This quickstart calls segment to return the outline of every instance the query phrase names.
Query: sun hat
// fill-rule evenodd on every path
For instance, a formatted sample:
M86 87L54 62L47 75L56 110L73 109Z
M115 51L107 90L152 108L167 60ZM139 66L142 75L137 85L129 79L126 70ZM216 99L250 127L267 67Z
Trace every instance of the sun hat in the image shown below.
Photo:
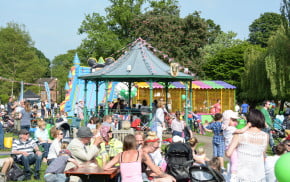
M174 137L173 135L172 142L175 143L180 142L184 143L184 138L181 137L177 135L175 135Z
M79 138L86 138L93 137L93 133L92 133L90 128L86 127L81 127L78 129L77 136Z

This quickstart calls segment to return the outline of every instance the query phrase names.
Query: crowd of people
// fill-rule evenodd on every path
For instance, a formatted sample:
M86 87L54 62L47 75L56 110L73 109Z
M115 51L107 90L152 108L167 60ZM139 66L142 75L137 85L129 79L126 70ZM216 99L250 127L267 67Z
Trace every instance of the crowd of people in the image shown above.
M133 181L140 182L145 181L164 182L181 181L167 169L171 166L167 156L166 150L162 150L164 132L170 128L172 137L171 143L181 144L189 148L193 166L206 166L214 170L222 176L225 181L265 181L270 182L275 181L274 166L279 157L286 152L290 152L290 137L286 137L282 143L275 144L270 131L273 126L272 117L269 113L270 100L263 102L263 106L260 110L243 107L239 112L227 110L222 113L219 99L214 109L220 111L213 115L213 122L203 122L204 131L213 133L212 143L213 157L206 156L206 147L199 144L191 125L185 122L185 116L180 110L173 113L168 113L165 107L165 103L161 101L155 103L152 124L144 131L134 131L131 127L131 121L123 121L111 115L106 115L102 117L91 117L87 125L78 128L75 138L68 142L63 140L65 132L59 128L52 128L49 132L46 128L46 123L42 118L42 111L37 122L37 129L31 133L32 108L29 102L22 102L23 109L19 111L20 126L19 137L13 140L11 157L0 160L2 166L1 175L6 175L13 163L22 165L24 170L24 180L30 180L32 176L36 180L40 180L42 174L40 172L41 166L46 163L47 167L43 175L46 182L61 181L69 180L63 172L74 167L85 167L90 163L96 164L105 170L109 170L117 166L120 168L120 174L116 178L125 182ZM132 130L131 134L126 135L122 141L113 136L113 132L120 129ZM145 102L143 109L134 119L147 115L150 112ZM238 120L242 118L248 122L243 128L237 129ZM290 112L285 111L284 125L290 125ZM16 108L12 103L7 109L10 117ZM274 152L274 156L268 156L266 152L269 145ZM79 181L78 176L70 176L69 181ZM224 160L225 156L228 157L229 162L226 168ZM66 119L58 114L56 119ZM122 109L120 105L116 104L115 109ZM170 124L166 118L170 115ZM84 116L77 113L77 117ZM34 163L34 169L30 168Z

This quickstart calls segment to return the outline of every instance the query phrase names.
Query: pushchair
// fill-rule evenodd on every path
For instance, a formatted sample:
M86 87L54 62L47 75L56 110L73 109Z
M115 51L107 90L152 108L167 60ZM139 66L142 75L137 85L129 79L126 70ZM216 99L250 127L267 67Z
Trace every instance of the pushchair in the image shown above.
M69 138L70 138L71 134L71 132L70 125L65 121L63 121L55 124L56 128L62 130L63 132L64 139Z
M223 176L218 172L210 167L205 165L201 166L193 166L189 168L190 182L225 182L225 180Z

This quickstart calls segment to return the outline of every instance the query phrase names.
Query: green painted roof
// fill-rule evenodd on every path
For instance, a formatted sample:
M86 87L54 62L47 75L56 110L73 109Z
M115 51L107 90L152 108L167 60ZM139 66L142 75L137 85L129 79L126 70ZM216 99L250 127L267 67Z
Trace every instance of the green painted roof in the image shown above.
M79 77L80 79L102 81L102 80L115 81L147 81L151 80L156 81L171 81L192 80L193 76L180 72L179 72L177 77L172 76L170 72L170 66L157 57L146 45L147 45L146 41L145 41L140 38L135 41L126 53L121 56L113 63L104 67L104 68L95 72L85 75Z

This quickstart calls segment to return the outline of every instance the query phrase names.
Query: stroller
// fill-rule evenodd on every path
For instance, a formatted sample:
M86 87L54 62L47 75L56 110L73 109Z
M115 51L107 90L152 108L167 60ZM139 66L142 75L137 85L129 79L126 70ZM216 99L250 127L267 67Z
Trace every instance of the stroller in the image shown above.
M223 176L215 170L208 166L204 165L202 166L193 166L189 168L190 182L225 182L225 180Z

